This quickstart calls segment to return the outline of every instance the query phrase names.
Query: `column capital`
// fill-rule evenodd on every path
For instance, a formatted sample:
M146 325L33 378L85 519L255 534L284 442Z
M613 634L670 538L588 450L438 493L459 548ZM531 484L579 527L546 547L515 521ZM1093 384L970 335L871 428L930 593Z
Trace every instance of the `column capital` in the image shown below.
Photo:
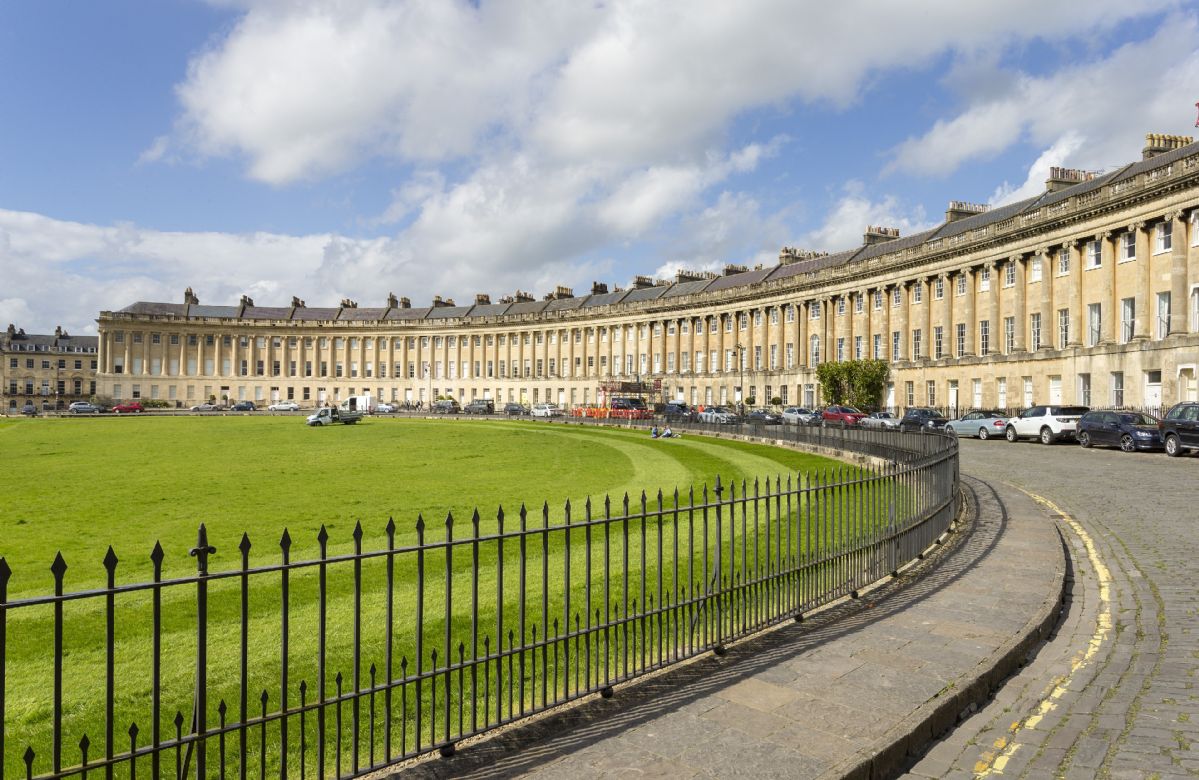
M1127 228L1128 232L1133 232L1142 231L1146 229L1148 225L1147 221L1142 220L1136 222L1130 223Z
M1180 209L1169 211L1165 216L1166 219L1172 221L1178 221L1184 219L1184 210L1180 208Z

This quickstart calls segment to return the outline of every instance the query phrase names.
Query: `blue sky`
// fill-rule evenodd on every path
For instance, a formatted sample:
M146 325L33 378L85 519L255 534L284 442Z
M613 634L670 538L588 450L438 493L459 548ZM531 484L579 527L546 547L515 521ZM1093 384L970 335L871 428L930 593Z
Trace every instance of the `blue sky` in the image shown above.
M542 295L561 283L585 293L593 280L624 286L634 275L774 262L782 245L834 251L857 245L867 224L894 226L906 234L938 223L949 199L995 204L1037 193L1051 164L1102 170L1137 159L1146 132L1193 134L1199 89L1199 4L1166 0L979 4L952 2L635 2L300 0L109 0L93 3L41 0L0 4L0 327L11 321L31 332L94 332L96 314L140 300L178 300L191 285L204 303L234 303L244 292L263 305L286 304L294 294L314 305L335 305L342 297L381 306L390 291L426 306L434 294L469 302L478 291L498 297L519 289Z

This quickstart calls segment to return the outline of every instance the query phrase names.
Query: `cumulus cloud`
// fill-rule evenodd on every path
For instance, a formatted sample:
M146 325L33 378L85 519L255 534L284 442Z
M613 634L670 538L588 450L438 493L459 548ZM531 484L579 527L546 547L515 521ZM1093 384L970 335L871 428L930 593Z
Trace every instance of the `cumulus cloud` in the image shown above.
M172 233L135 225L96 226L14 211L0 212L0 245L6 267L53 267L84 294L47 314L45 323L138 300L174 300L191 284L206 302L233 302L243 292L281 303L294 294L315 303L346 296L377 304L384 287L421 303L431 297L571 284L577 288L615 267L614 247L654 247L662 267L717 268L725 262L772 262L782 244L832 250L857 245L866 224L885 224L910 232L926 225L924 214L891 196L870 196L862 186L848 186L817 228L796 231L798 204L770 202L742 191L738 177L755 173L804 129L768 140L738 136L736 122L756 110L787 112L804 103L838 111L859 102L877 75L947 61L960 64L951 76L969 97L963 111L895 149L893 171L945 172L1029 138L1047 152L1042 162L1096 167L1128 159L1127 140L1150 128L1168 131L1179 92L1199 81L1193 16L1173 18L1151 39L1056 74L990 73L1009 47L1079 40L1173 5L1173 0L964 3L940 0L892 5L863 0L811 5L781 0L567 3L544 0L220 0L240 12L232 24L193 57L176 91L180 112L172 132L149 143L138 162L149 166L185 156L232 158L251 179L282 188L372 166L398 171L390 199L358 224L394 230L387 236ZM20 313L29 300L56 301L53 286L32 272L14 274L0 309ZM1078 147L1064 141L1073 127L1096 127ZM1006 187L995 198L1015 197L1021 186Z
M901 235L910 235L933 227L939 220L929 222L922 208L906 209L895 196L885 196L876 202L868 197L862 182L852 181L845 185L843 194L827 214L822 225L802 236L801 246L824 251L837 251L861 245L864 231L870 225L899 228Z
M991 206L999 206L1035 196L1043 192L1052 167L1068 167L1071 157L1083 148L1086 142L1082 135L1071 132L1058 139L1036 159L1029 169L1025 181L1016 187L1005 182L996 188L988 202Z
M906 140L895 149L890 171L939 175L951 172L971 160L989 157L1023 139L1049 150L1061 158L1054 163L1101 169L1129 160L1138 138L1147 131L1170 132L1185 130L1190 123L1191 91L1199 79L1199 52L1193 44L1199 34L1199 23L1194 16L1173 16L1149 39L1124 45L1106 57L1039 77L1015 74L1002 89L996 89L970 104L955 117L938 121L924 135ZM1085 145L1067 140L1085 134Z

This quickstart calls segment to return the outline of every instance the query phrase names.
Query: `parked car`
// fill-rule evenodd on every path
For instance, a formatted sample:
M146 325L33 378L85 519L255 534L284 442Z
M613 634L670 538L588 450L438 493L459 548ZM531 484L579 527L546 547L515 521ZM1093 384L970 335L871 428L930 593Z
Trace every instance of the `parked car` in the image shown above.
M112 409L113 412L118 414L125 413L143 413L143 408L139 401L133 401L114 405Z
M782 420L781 416L768 412L767 410L757 409L748 413L746 417L746 421L753 424L770 425L777 425L782 424Z
M1047 445L1063 439L1074 439L1077 422L1090 408L1084 406L1040 405L1031 407L1015 417L1010 418L1005 426L1005 437L1010 442L1015 442L1022 438L1034 438Z
M459 413L461 409L457 401L452 399L443 399L435 401L432 407L432 412L439 414L454 414Z
M299 411L299 404L291 400L279 401L268 406L268 411Z
M809 424L818 417L812 410L802 407L789 407L783 410L781 416L785 424Z
M536 417L544 417L548 418L553 417L562 416L562 410L556 404L550 403L534 404L531 410L531 416Z
M21 409L21 413L28 416L37 416L38 412L36 406L32 402L28 402L23 405Z
M1130 411L1106 410L1092 410L1083 415L1079 420L1076 427L1076 437L1080 445L1085 448L1093 445L1108 446L1119 446L1124 452L1134 452L1138 450L1162 450L1163 446L1159 428L1159 420L1151 415Z
M1167 455L1174 457L1180 455L1186 450L1199 450L1199 403L1191 402L1182 402L1170 408L1159 424L1159 432Z
M509 416L517 416L528 415L530 412L529 408L517 402L510 402L505 404L503 412Z
M74 414L86 414L99 413L105 410L102 407L87 401L76 401L69 405L68 410Z
M385 402L379 402L375 408L375 413L386 414L394 413L397 407L394 404Z
M864 428L887 429L898 429L900 420L895 414L885 411L878 411L870 414L861 420L859 424Z
M859 424L861 420L868 415L853 407L837 405L831 405L823 410L822 415L822 419L825 425L838 425L842 427L855 426Z
M225 407L214 403L208 402L204 402L190 407L190 411L223 411Z
M232 407L232 411L244 412L257 410L255 404L251 401L241 401L236 403Z
M668 422L687 421L693 421L697 419L698 415L687 403L680 401L668 402L662 406L661 413Z
M716 406L706 407L703 411L699 413L699 421L703 423L716 424L733 424L738 422L737 415L722 407Z
M914 407L906 410L899 423L899 430L904 432L911 431L927 432L934 431L942 431L948 421L937 409Z
M1002 437L1005 429L1008 417L1003 412L996 410L972 410L958 419L945 423L945 430L957 436L976 437L983 440Z
M470 401L463 409L463 412L467 414L482 414L489 415L495 413L494 404L491 400L485 399L478 399Z

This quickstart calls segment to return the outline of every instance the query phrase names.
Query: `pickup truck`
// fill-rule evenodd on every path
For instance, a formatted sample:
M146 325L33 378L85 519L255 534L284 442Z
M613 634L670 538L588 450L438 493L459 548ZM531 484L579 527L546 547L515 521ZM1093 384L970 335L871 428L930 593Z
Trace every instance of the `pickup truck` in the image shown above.
M306 421L308 426L330 425L338 423L349 424L357 423L362 417L362 413L355 411L346 411L330 407L319 408L314 414L307 417Z

